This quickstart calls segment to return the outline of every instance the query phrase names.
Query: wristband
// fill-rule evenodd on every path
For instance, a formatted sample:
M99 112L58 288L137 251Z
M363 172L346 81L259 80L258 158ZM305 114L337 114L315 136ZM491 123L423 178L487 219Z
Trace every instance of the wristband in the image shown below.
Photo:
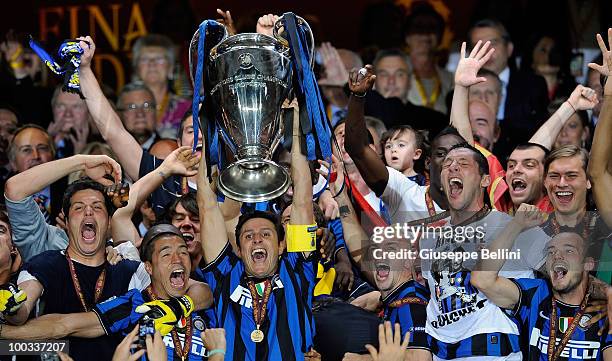
M574 106L568 101L565 102L572 108L574 113L576 112L576 110Z
M106 239L105 246L106 247L114 247L114 241L112 239L108 239L107 241Z
M225 350L223 349L213 349L209 351L208 352L208 353L204 355L204 356L208 358L213 355L217 354L221 354L225 355Z
M367 92L361 93L359 93L351 92L352 95L358 98L364 98L366 96Z
M299 225L287 224L287 252L297 252L316 251L316 233L317 227L316 223L309 225Z

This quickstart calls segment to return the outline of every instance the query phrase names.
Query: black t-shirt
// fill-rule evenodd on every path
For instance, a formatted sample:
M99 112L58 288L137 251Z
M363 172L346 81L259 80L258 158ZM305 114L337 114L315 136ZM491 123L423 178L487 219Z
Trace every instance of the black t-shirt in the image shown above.
M152 209L153 209L157 216L161 216L165 211L166 206L182 194L183 183L187 181L181 176L172 175L163 182L161 186L154 191L149 198L149 202ZM147 151L143 150L139 170L139 178L143 177L154 170L162 164L163 159L159 159L152 155ZM188 186L189 192L195 192L196 190Z
M23 271L28 273L39 281L44 288L40 299L44 304L43 314L59 313L63 314L85 312L75 289L64 251L44 251L23 266ZM73 261L74 266L85 301L88 308L95 304L94 298L96 283L102 271L106 268L106 273L104 286L98 303L115 296L119 296L127 292L130 288L130 283L140 264L138 261L124 260L113 266L106 264L95 267L86 266ZM118 336L104 336L90 339L69 337L70 356L76 361L83 360L91 360L95 352L95 360L111 360L114 352L123 337ZM21 274L20 278L28 276Z

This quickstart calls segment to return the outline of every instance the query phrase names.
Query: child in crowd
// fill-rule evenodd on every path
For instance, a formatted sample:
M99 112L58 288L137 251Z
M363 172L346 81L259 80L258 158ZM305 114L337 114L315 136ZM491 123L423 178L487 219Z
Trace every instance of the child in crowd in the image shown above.
M408 125L400 125L390 129L382 135L381 141L384 151L384 160L387 166L394 168L405 175L411 180L422 186L426 185L426 177L415 170L416 165L418 169L418 162L422 163L425 157L424 150L424 138L423 134Z

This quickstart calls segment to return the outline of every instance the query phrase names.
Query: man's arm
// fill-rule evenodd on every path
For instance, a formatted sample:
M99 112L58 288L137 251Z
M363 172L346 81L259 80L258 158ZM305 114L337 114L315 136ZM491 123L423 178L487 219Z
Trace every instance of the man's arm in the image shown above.
M5 189L5 195L9 200L18 201L38 192L54 182L64 177L73 172L80 171L85 171L88 176L94 180L107 185L112 182L103 178L110 173L118 184L121 180L121 168L117 162L107 156L101 155L76 155L71 157L53 161L38 165L23 172L19 173L12 177L6 182Z
M349 87L352 93L349 99L348 110L345 127L345 134L344 141L345 149L352 159L367 185L380 197L386 188L389 177L388 171L385 165L376 152L368 145L368 130L365 123L364 114L365 93L372 89L376 77L373 73L372 66L367 64L365 75L353 69L350 74Z
M26 300L21 306L15 315L9 315L5 316L8 323L15 325L20 325L24 324L27 320L33 309L35 308L37 300L39 299L43 291L43 287L39 281L35 279L31 279L21 283L17 285L27 296Z
M0 337L4 339L33 340L48 339L58 339L69 336L88 338L102 337L105 333L95 313L90 312L84 313L62 314L48 314L30 320L26 323L20 326L3 325Z
M111 147L119 159L127 174L133 180L138 180L139 168L142 156L142 149L138 143L130 133L126 130L117 114L103 93L91 68L91 63L95 50L95 45L91 37L88 36L77 40L81 40L80 44L84 52L81 57L80 72L80 81L82 94L84 95L88 109L99 131L103 138Z
M115 241L129 240L135 243L136 248L140 246L140 237L134 225L131 220L133 214L144 202L150 195L156 189L171 175L179 175L189 177L197 174L195 168L199 160L196 156L192 155L190 147L185 146L176 149L169 155L164 160L160 167L149 173L134 183L130 189L128 204L124 207L118 208L114 214L111 221L112 237Z
M612 51L608 50L601 36L598 33L597 38L603 57L603 65L589 63L589 67L599 72L607 78L604 88L604 102L602 106L598 123L595 130L588 168L588 174L592 181L594 198L602 218L609 227L612 227L612 204L609 193L612 188L612 143L610 140L612 136L612 81L609 80L612 75ZM612 46L612 29L608 29L608 41L610 46Z
M187 295L193 300L194 304L194 310L198 311L206 309L212 306L213 300L213 296L210 287L205 283L189 279L188 284Z
M203 252L204 260L207 265L211 263L218 257L229 242L225 225L225 221L217 201L217 196L213 191L207 177L207 167L205 157L201 156L197 180L197 200L199 212L200 226L200 236Z
M450 118L451 124L457 129L459 133L470 145L474 145L474 140L471 126L469 118L469 100L468 95L470 86L486 81L486 77L477 77L477 74L480 69L489 59L494 51L493 47L489 50L490 42L485 43L483 47L480 40L467 58L465 57L466 47L466 42L462 43L460 60L455 73L455 83Z
M312 179L308 162L305 155L301 151L301 136L299 118L299 111L297 105L297 101L295 101L289 106L293 108L293 129L292 140L291 163L291 174L293 185L293 192L291 214L289 223L293 225L310 225L314 223L314 216L312 196ZM311 252L304 252L304 256L307 257Z
M513 282L506 278L499 276L499 272L506 260L502 259L482 258L479 262L477 269L471 272L471 284L477 288L487 296L487 298L500 307L510 309L514 307L520 299L520 291L517 285ZM488 249L492 252L505 249L511 249L517 236L526 229L533 227L542 223L544 219L543 213L536 207L532 205L521 204L514 217L501 232L497 238L489 245Z
M537 131L531 138L530 142L542 145L548 149L552 149L557 136L565 124L576 111L592 109L597 103L597 97L595 91L582 85L578 85L571 94L567 101L563 103L559 108Z

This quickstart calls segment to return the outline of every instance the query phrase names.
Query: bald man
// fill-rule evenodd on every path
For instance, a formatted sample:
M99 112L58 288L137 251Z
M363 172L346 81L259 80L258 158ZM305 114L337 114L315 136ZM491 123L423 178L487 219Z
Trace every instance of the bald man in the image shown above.
M489 105L479 100L474 100L469 103L468 113L469 111L469 118L474 138L480 145L490 151L492 151L495 143L498 139L500 135L500 129L496 120L496 117Z

